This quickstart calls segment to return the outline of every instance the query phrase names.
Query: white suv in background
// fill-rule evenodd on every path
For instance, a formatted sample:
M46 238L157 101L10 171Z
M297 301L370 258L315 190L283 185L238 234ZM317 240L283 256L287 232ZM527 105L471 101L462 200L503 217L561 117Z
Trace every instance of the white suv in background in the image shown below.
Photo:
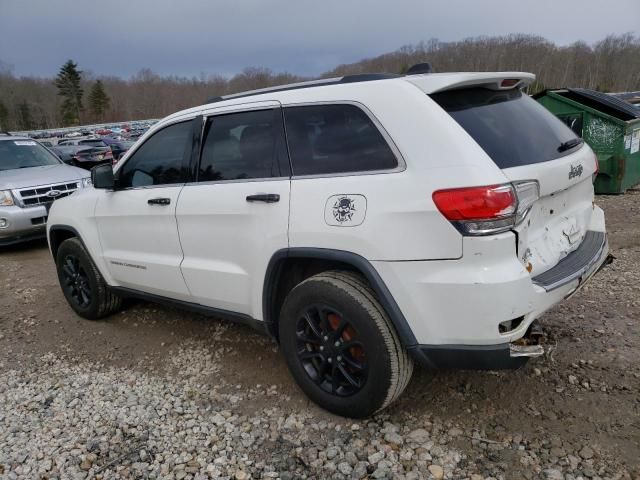
M578 289L609 258L603 211L594 204L593 176L597 173L596 156L572 131L520 90L534 80L533 74L512 72L393 75L360 75L278 87L213 99L209 104L174 114L156 124L126 155L116 167L102 166L93 169L94 188L55 202L48 218L48 235L62 289L72 308L84 318L97 319L116 311L125 295L165 302L254 325L276 338L296 381L310 398L331 412L354 417L368 416L396 400L409 381L415 361L430 367L513 368L543 351L530 336L534 319Z

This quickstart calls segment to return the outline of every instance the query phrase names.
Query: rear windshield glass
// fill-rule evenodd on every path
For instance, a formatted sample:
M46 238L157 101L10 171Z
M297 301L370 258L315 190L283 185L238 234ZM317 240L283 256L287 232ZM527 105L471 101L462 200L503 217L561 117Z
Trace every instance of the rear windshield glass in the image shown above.
M5 141L0 141L0 171L42 166L60 164L59 160L45 148L33 140L16 140L14 141L9 140Z
M84 140L80 142L78 144L85 145L96 147L103 147L107 146L105 142L101 140Z
M580 144L568 149L560 146L576 137L575 133L537 102L517 89L505 91L496 91L480 88L471 88L431 94L431 98L450 114L485 151L501 169L553 160L574 151Z

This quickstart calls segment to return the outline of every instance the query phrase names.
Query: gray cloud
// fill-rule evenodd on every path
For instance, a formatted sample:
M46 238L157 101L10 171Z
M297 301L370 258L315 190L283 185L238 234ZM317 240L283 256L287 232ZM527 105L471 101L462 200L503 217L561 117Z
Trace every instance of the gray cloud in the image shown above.
M594 42L609 34L638 33L640 16L640 2L635 0L539 0L532 2L457 0L315 0L111 0L98 2L70 0L0 0L0 60L12 65L15 74L52 76L69 57L94 74L127 77L145 66L161 74L187 75L210 74L232 75L248 66L258 66L305 75L316 75L335 66L397 49L403 45L433 38L448 41L479 35L502 35L515 32L539 35L559 44L568 44L578 40Z

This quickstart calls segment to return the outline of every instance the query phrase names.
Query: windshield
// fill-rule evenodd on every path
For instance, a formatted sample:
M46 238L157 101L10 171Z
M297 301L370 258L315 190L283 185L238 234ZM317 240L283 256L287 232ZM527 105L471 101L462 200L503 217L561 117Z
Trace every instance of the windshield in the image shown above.
M469 88L432 94L431 98L453 117L484 150L501 169L543 162L556 159L569 153L582 144L571 140L577 139L575 133L541 105L518 89L499 91L480 88Z
M56 165L61 163L54 155L41 145L32 140L9 140L5 141L0 141L0 171L25 168L52 165Z

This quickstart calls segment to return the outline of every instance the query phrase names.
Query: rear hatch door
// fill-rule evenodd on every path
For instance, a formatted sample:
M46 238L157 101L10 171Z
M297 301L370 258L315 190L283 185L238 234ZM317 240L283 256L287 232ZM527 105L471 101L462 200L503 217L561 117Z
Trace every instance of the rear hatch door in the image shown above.
M517 234L517 248L519 259L533 277L547 271L581 245L589 226L593 209L593 190L592 177L596 170L596 159L591 149L566 126L542 106L519 89L497 90L473 86L467 88L441 91L430 96L452 116L485 151L508 179L516 185L522 205L527 207L514 230Z

